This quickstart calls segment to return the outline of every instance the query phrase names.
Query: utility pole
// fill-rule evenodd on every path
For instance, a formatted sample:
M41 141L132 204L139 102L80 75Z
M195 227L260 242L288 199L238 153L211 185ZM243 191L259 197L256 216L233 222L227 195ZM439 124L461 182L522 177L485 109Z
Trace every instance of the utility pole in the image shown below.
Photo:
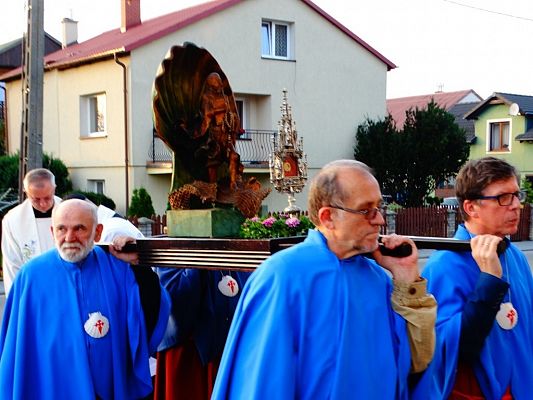
M28 0L27 7L27 30L23 39L22 88L22 113L19 170L19 199L22 203L25 196L23 189L23 178L29 170L42 167L42 158L43 154L42 143L43 115L44 38L44 0Z

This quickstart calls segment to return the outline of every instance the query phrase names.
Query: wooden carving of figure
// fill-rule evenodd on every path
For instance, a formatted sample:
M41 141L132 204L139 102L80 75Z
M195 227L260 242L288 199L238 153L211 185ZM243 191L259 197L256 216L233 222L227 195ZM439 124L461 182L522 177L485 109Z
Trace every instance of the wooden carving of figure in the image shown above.
M237 136L240 129L238 117L229 104L228 98L223 91L223 83L219 73L212 73L208 75L204 85L201 98L201 113L203 117L199 132L196 133L195 138L201 137L207 134L207 139L204 144L198 151L207 154L207 160L208 178L210 183L217 183L217 171L219 166L224 162L228 163L230 182L230 189L235 190L242 177L243 168L240 162L239 154L236 152L235 147Z

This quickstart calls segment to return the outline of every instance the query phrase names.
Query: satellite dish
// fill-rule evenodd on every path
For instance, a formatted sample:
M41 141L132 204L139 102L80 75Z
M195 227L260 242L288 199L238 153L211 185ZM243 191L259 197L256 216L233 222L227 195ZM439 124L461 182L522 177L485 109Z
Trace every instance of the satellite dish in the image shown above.
M512 103L509 108L509 115L514 116L518 115L519 113L519 107L517 103Z

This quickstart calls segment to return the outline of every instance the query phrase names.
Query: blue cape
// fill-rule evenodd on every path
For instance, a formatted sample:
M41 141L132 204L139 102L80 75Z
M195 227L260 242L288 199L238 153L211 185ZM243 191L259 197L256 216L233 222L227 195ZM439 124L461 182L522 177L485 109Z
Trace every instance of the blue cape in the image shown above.
M326 239L317 231L311 231L304 242L275 254L264 262L252 275L246 284L236 310L215 384L213 399L357 399L407 399L407 378L410 367L410 354L405 320L393 311L390 302L392 282L383 269L374 262L360 255L341 261L327 248Z
M149 394L152 389L148 360L150 352L154 352L166 326L170 306L167 292L162 289L159 321L149 341L147 337L138 288L134 275L128 264L116 259L99 248L95 248L82 263L70 263L62 260L56 250L51 250L32 260L23 267L17 277L7 299L0 337L0 399L59 399L94 400L96 392L101 398L128 399L141 398ZM85 333L84 326L89 313L100 311L109 321L109 332L102 338L96 339Z
M509 385L514 399L530 399L532 394L533 374L533 299L533 282L531 270L525 257L517 247L511 244L500 258L503 269L502 279L510 284L512 303L518 314L518 324L511 330L504 330L495 322L484 344L478 361L473 366L476 377L484 394L487 399L500 399ZM470 252L437 251L429 258L422 275L428 279L428 291L434 295L438 304L438 311L436 328L437 342L434 358L423 379L431 381L431 391L428 398L435 399L447 399L455 383L455 376L458 359L462 311L469 296L474 289L480 274L480 270ZM455 236L457 239L470 240L470 235L464 226L460 226ZM509 301L509 291L504 298L504 302Z

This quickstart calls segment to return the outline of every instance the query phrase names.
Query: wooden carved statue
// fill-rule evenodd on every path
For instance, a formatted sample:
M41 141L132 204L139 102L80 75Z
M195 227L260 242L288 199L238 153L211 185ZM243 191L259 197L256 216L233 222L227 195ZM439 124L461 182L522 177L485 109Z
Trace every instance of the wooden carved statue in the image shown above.
M226 76L217 62L208 51L186 42L183 46L172 46L160 66L154 83L153 96L153 116L156 133L173 152L173 172L171 190L169 201L173 209L205 208L217 203L224 204L232 204L248 217L256 214L260 207L261 202L271 190L258 188L258 181L254 177L248 182L243 182L243 167L236 149L236 140L241 133L240 122L233 93Z

